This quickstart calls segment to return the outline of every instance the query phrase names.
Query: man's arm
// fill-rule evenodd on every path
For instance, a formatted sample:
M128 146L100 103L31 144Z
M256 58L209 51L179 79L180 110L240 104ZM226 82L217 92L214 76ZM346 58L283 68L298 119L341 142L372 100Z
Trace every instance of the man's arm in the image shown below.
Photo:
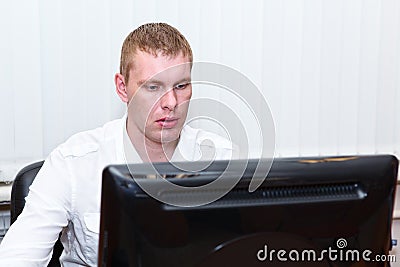
M10 228L0 245L0 266L46 266L51 257L52 249L57 239L62 228L67 226L71 204L71 187L67 165L63 157L58 150L55 150L46 160L31 186L26 201L25 207L20 215Z

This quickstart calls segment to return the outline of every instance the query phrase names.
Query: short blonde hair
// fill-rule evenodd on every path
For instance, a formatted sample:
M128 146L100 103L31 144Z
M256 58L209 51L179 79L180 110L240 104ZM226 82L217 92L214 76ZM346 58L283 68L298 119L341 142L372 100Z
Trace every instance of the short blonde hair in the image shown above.
M149 53L156 56L160 53L164 56L169 56L174 57L181 53L189 58L191 64L193 61L193 56L191 48L185 37L175 28L165 23L148 23L143 25L142 25L129 34L124 41L121 52L120 65L120 72L125 78L125 82L127 83L129 79L129 74L134 62L134 56L137 51L141 51Z

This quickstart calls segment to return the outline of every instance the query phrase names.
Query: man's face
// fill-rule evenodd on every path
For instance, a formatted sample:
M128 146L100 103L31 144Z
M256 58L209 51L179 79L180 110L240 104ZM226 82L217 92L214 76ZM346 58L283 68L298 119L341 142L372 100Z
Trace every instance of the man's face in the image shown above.
M152 141L161 143L174 141L178 139L187 115L188 107L192 92L191 81L191 68L188 58L180 54L175 57L164 56L160 54L156 57L146 52L138 51L135 56L134 63L130 71L129 80L126 85L129 101L128 108L128 122L135 130L139 130L146 138Z

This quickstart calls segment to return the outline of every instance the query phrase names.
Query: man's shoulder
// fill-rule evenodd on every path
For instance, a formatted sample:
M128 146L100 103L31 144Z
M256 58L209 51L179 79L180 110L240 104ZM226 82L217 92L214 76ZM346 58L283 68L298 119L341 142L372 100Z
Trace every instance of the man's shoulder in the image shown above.
M95 152L97 152L104 143L116 137L118 130L122 124L123 119L116 119L108 122L102 126L97 128L80 132L75 134L70 137L63 143L56 148L61 154L64 158L71 157L81 157L89 154Z

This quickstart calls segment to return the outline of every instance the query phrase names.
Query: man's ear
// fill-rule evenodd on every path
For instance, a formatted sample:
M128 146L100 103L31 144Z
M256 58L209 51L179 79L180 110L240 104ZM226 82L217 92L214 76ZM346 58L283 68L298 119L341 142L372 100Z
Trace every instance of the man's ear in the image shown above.
M128 103L129 101L126 85L124 76L122 74L118 73L114 75L116 76L115 77L114 80L116 88L116 91L118 95L123 102Z

